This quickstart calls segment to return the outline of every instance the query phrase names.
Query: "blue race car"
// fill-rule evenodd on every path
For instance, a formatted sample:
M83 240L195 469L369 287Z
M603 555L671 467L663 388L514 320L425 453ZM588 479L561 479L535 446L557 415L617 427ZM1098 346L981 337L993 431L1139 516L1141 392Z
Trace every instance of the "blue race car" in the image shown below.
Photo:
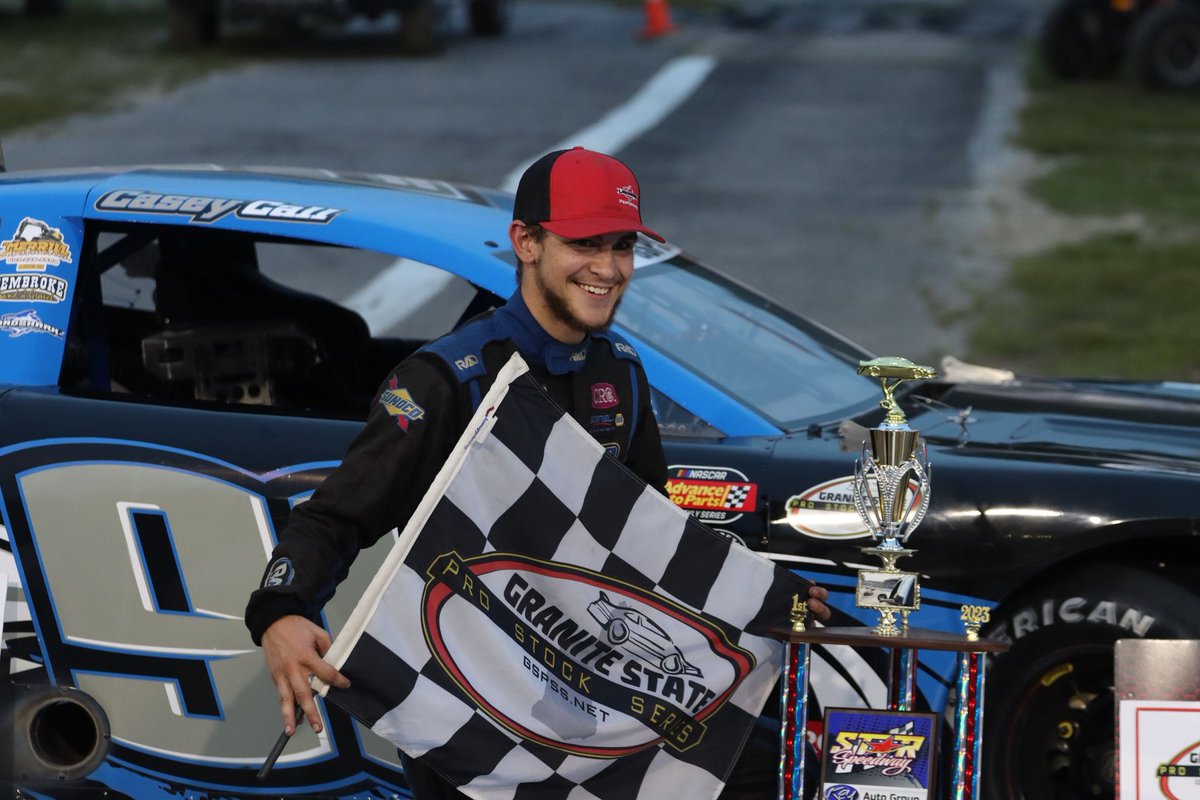
M298 733L265 784L254 777L280 728L276 694L240 617L287 515L331 470L358 429L382 376L409 352L512 293L515 267L506 236L511 198L500 192L434 180L314 171L191 167L0 174L0 573L8 587L0 660L13 774L24 796L197 797L406 795L394 748L327 706L326 734ZM990 634L1014 645L990 666L985 778L992 793L1011 798L1057 797L1085 786L1092 797L1112 793L1113 642L1121 637L1196 638L1200 633L1200 385L1030 379L949 361L938 379L905 384L896 395L925 440L935 469L929 513L909 544L919 551L904 567L924 573L916 626L960 631L959 606L969 602L992 608ZM647 368L671 469L667 490L678 505L715 529L831 587L844 619L854 614L855 574L871 541L852 504L853 470L866 430L881 419L879 386L855 371L872 354L691 258L674 245L643 241L617 324ZM867 651L815 652L816 708L882 702L888 680ZM383 546L364 552L324 616L336 633L385 553ZM921 702L940 709L953 680L954 660L934 653L921 662Z

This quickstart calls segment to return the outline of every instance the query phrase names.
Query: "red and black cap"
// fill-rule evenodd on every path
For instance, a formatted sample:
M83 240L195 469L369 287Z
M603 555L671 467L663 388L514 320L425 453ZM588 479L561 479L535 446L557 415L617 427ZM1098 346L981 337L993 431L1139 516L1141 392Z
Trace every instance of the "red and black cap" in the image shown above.
M516 194L513 218L526 223L536 223L564 238L575 239L626 231L637 231L661 242L664 238L642 224L639 205L640 189L632 171L616 158L580 147L552 152L535 161L521 177Z

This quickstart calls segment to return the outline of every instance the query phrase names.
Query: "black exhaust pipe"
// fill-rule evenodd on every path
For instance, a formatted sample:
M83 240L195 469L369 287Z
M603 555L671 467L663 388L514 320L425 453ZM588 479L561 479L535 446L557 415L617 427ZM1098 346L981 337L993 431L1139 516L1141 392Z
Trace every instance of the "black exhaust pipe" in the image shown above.
M49 782L60 784L84 778L99 767L109 752L111 741L109 720L100 704L87 693L68 687L37 687L11 686L13 700L10 713L1 712L6 718L0 729L0 748L6 745L13 761L3 767L11 767L11 779L16 783L35 784Z

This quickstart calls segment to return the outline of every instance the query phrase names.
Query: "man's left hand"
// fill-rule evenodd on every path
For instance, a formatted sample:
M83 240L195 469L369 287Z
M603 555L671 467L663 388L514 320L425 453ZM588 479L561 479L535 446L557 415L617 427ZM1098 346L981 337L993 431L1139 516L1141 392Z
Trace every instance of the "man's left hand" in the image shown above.
M832 616L832 611L826 603L829 596L828 590L823 587L816 585L811 585L808 591L808 598L806 602L810 613L814 615L816 619L824 623L828 622Z

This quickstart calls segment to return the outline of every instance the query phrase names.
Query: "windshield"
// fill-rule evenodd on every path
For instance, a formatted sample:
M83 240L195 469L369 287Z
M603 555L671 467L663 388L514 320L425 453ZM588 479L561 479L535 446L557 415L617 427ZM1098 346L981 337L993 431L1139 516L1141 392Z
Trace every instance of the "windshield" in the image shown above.
M879 390L875 382L856 373L858 362L872 354L829 331L785 310L760 295L722 277L681 255L670 260L639 268L622 301L617 320L625 329L784 429L794 429L803 423L839 418L849 410L876 403Z

